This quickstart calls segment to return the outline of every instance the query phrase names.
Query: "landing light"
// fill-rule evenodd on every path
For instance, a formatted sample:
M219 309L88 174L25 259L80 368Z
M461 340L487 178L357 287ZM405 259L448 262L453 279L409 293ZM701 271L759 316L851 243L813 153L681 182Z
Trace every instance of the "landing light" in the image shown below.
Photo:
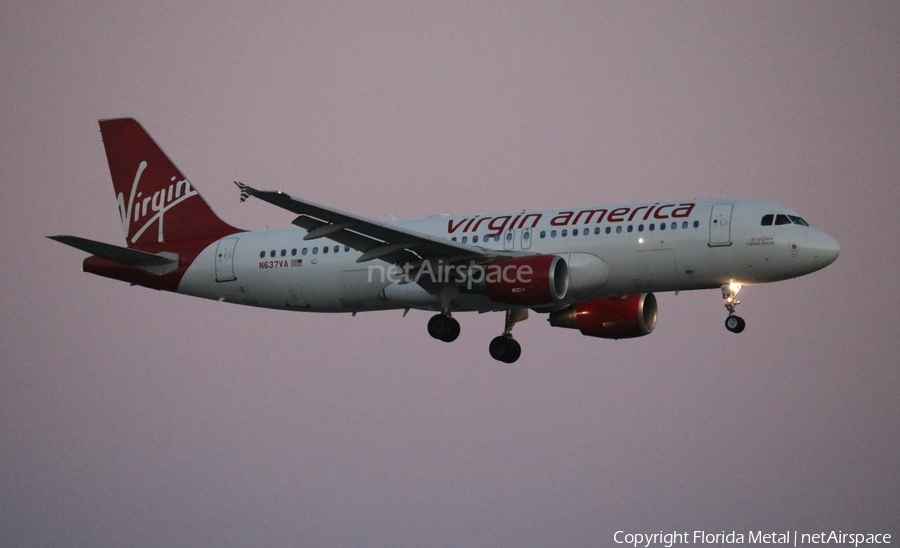
M739 291L742 287L742 284L731 281L727 286L727 293L725 293L725 299L728 304L736 303L736 296Z

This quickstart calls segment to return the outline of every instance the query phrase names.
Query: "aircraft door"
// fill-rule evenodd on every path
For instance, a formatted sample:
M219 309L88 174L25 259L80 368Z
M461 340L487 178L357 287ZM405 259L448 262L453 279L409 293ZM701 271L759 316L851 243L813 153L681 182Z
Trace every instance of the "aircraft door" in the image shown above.
M709 246L713 247L720 246L731 246L731 221L733 208L733 204L715 204L712 208L711 218L710 219Z
M531 246L532 228L525 228L522 230L521 241L521 249L530 249Z
M515 239L515 230L511 229L506 231L503 237L504 239L504 250L512 250L514 245Z
M219 282L232 281L236 279L233 268L234 251L238 238L224 238L219 241L217 246L215 263L216 281Z

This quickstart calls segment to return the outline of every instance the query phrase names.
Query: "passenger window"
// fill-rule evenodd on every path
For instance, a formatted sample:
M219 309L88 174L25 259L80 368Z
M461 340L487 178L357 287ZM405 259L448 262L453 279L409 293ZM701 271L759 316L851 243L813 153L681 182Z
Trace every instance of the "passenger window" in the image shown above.
M666 229L666 225L665 223L661 223L659 228L661 229L659 230L664 230Z
M611 233L611 227L609 226L607 226L605 230L606 235Z
M568 233L567 229L563 229L561 233L562 238L563 237L566 237Z
M671 230L676 230L677 228L677 222L672 222L671 225Z
M530 239L530 231L527 231L527 230L522 234L523 240L525 240L526 241Z
M546 237L546 231L541 231L540 234L540 238L543 239Z
M463 236L461 240L461 243L465 244L468 243L468 238L467 236Z
M261 251L260 254L260 258L265 258L265 251Z
M791 222L787 215L782 214L778 214L775 219L775 225L784 225L791 224Z
M297 254L297 250L296 248L292 248L291 252L291 256L296 256Z
M622 226L620 225L616 227L616 233L621 233L622 231Z
M557 236L557 232L556 230L552 230L550 234L551 236L551 238L555 238Z
M601 231L600 227L596 227L594 231L595 236L596 235L600 235Z
M348 252L350 251L350 247L349 246L345 246L344 248L344 252Z
M644 225L642 224L641 223L638 227L638 232L643 232L644 230Z
M693 226L695 228L699 228L700 224L699 221L694 221Z
M456 238L455 236L450 239L455 242L457 241L457 236Z
M307 255L308 250L307 248L303 248L301 252L302 255Z
M282 249L280 255L283 257L287 256L286 255L286 249Z
M773 223L774 219L774 215L772 214L767 214L762 217L761 224L761 226L771 226Z
M572 234L574 236L578 236L579 230L580 229L573 229Z
M689 228L688 227L688 222L686 221L685 220L682 224L682 228L685 229Z
M312 247L312 254L314 255L318 253L318 247L314 247L313 249Z
M656 230L655 229L655 224L653 223L652 222L649 226L649 230L652 231Z
M274 258L276 255L276 250L271 250L270 253L270 257Z
M473 235L472 242L474 243L478 243L479 239L479 238L476 234L474 237Z
M329 247L327 246L323 246L323 253L327 254L329 251Z
M339 245L335 245L333 251L334 253L338 253L340 248L340 246Z
M633 232L633 225L628 225L627 230L629 233Z

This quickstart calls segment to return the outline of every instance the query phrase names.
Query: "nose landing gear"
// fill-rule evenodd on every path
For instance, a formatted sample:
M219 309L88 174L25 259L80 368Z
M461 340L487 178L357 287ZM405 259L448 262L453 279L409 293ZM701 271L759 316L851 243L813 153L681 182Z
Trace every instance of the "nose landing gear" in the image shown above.
M521 347L519 343L512 338L512 329L515 323L522 321L528 318L528 309L508 309L506 313L504 334L494 338L489 345L489 351L492 358L499 361L510 364L515 362L521 356Z
M740 333L746 328L746 322L740 317L735 314L735 307L741 303L736 297L742 285L737 283L732 282L721 287L722 295L726 302L725 306L729 314L725 321L725 326L727 330L733 333Z

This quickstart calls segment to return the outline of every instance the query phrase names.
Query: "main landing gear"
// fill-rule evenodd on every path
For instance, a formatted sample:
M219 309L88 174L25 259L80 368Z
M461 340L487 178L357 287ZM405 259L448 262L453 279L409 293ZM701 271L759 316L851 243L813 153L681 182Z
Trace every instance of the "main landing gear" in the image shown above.
M521 346L512 336L512 329L515 323L527 319L528 315L528 309L508 309L506 313L505 326L503 334L494 338L490 343L489 350L491 357L499 361L510 364L515 362L521 356Z
M743 285L732 282L733 283L725 284L721 287L722 295L726 302L725 306L729 314L725 321L725 326L727 330L733 333L740 333L746 328L746 322L740 317L735 314L735 307L741 303L735 298Z
M490 354L494 359L506 363L513 363L521 356L521 346L512 336L512 329L515 323L528 319L528 309L512 309L506 311L505 328L503 334L494 338L489 345ZM448 310L432 317L428 323L428 332L433 338L446 342L451 342L457 339L460 333L460 326L457 320L451 317Z
M431 318L428 323L428 333L434 338L446 342L452 342L457 339L460 333L460 325L458 321L450 316L449 311L436 315Z

